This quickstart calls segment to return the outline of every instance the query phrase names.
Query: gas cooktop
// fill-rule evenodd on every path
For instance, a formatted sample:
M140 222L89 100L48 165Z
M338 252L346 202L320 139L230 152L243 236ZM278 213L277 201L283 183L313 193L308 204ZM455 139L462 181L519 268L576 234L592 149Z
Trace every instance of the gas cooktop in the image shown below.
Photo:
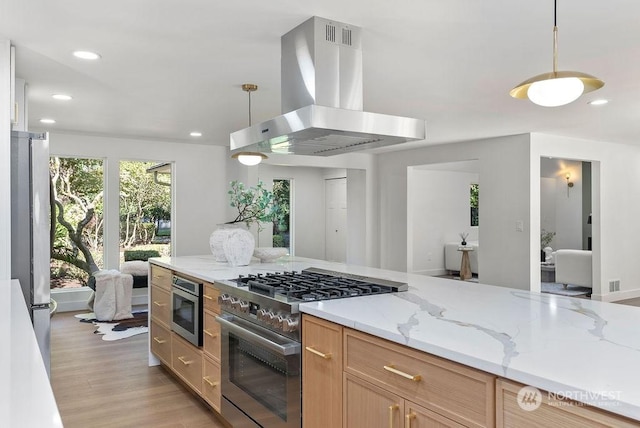
M238 287L245 287L252 292L286 302L306 302L350 297L388 293L407 290L407 284L394 282L381 279L359 276L315 268L309 268L299 272L294 271L286 272L279 272L241 276L234 280Z

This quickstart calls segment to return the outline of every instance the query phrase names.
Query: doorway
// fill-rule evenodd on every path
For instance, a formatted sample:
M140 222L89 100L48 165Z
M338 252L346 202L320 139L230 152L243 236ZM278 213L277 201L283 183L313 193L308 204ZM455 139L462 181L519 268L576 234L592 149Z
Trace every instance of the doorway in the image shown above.
M336 262L346 262L347 226L347 180L345 176L341 178L329 179L325 179L325 260Z

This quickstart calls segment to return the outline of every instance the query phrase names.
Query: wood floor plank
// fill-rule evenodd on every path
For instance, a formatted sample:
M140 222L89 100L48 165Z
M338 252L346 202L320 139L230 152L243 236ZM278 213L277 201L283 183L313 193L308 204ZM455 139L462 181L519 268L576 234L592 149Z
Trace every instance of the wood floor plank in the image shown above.
M52 317L51 336L51 383L65 428L117 428L124 427L191 428L221 428L225 427L207 405L189 391L162 367L148 367L147 344L148 336L143 334L116 341L103 341L101 335L91 334L96 328L92 324L81 322L70 313L57 313Z

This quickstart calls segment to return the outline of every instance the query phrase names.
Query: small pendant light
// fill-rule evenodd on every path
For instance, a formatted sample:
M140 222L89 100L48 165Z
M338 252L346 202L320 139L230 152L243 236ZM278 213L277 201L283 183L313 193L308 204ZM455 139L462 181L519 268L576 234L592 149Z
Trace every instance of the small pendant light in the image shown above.
M234 153L231 157L238 160L241 163L248 166L253 166L258 164L264 159L268 158L264 153L254 152L237 152L239 153ZM251 92L257 91L258 85L254 84L247 83L242 85L242 90L248 93L248 114L249 126L251 126Z
M557 23L557 0L554 0L553 54L553 72L541 74L526 80L510 91L510 95L515 98L522 99L528 98L535 104L547 107L554 107L568 104L579 98L583 93L587 93L598 89L605 85L603 81L589 74L573 71L557 71L558 30Z

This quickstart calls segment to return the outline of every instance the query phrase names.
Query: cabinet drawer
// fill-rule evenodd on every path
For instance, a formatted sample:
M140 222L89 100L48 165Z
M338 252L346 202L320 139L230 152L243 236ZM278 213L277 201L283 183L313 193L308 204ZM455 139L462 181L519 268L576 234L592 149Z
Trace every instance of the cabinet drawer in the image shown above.
M495 376L381 339L353 330L345 329L345 348L344 371L355 375L462 424L475 427L493 426L495 419Z
M550 399L545 391L541 391L541 402L539 408L523 410L518 403L518 393L524 385L499 378L496 385L497 428L533 426L543 428L552 428L561 427L565 428L608 427L614 428L636 427L640 426L639 422L630 420L624 417L612 414L599 409L569 400L560 401L556 399Z
M218 301L218 297L220 293L218 289L215 288L213 284L204 282L204 309L213 311L220 314L220 309Z
M172 271L168 269L164 268L151 264L151 281L152 285L155 285L168 291L172 290L171 289L172 279Z
M203 341L204 341L203 348L204 352L215 361L220 362L221 343L220 342L220 324L215 319L215 313L204 311L204 318Z
M204 371L203 369L202 390L203 397L216 411L220 412L220 406L221 396L220 387L221 369L217 362L214 361L205 356L203 359Z
M171 313L171 293L157 286L151 286L151 318L167 327L170 327Z
M170 331L153 320L151 320L150 329L151 351L165 364L169 366L171 365L171 335Z
M200 350L184 340L174 333L172 333L172 367L175 373L180 377L192 388L199 393L201 393L203 372L203 358Z
M342 361L343 357L342 344L343 327L336 324L304 314L302 318L302 342L303 394L302 399L303 413L303 427L308 428L323 428L327 427L338 428L342 427L342 394L343 390Z

